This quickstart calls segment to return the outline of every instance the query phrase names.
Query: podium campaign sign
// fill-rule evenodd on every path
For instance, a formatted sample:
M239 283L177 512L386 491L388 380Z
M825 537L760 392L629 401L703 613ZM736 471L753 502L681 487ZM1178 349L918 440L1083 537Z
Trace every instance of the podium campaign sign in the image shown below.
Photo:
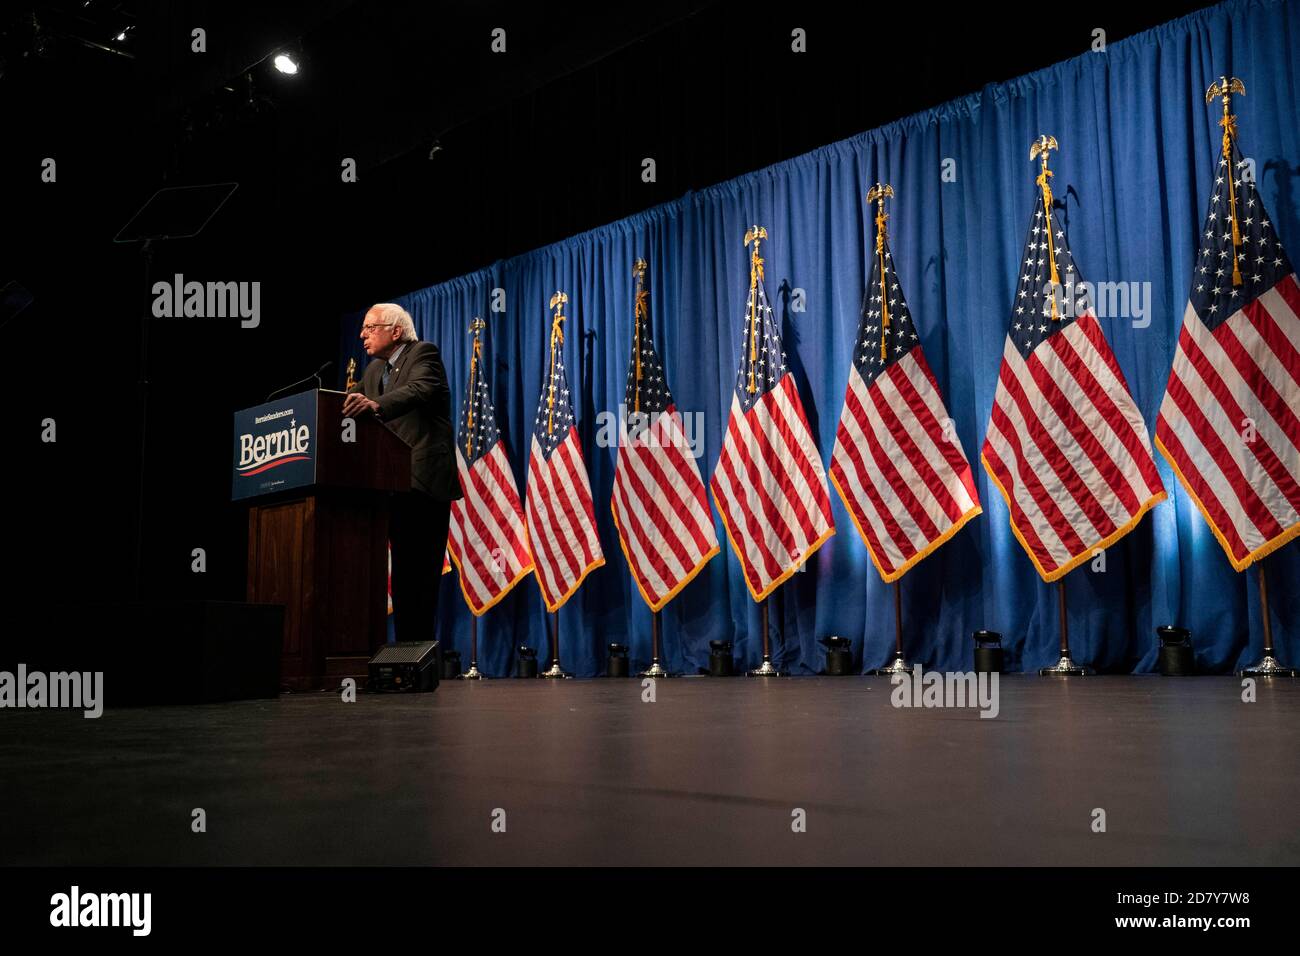
M317 448L317 390L308 390L238 412L234 414L232 501L311 485L316 481Z

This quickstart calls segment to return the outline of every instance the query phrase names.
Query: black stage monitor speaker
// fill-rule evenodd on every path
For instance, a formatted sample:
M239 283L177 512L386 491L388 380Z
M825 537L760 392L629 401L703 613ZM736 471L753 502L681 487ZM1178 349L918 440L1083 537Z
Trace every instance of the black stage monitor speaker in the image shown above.
M386 645L377 652L368 664L368 690L381 692L392 691L422 692L435 690L439 683L439 645L437 641L427 642L400 642Z

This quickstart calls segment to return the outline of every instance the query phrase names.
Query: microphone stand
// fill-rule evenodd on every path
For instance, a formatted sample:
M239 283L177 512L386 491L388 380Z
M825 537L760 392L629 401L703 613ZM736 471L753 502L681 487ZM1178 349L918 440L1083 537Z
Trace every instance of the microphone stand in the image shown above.
M315 379L318 389L323 388L323 384L319 374L332 365L334 361L330 360L323 364L318 370L307 377L292 383L288 386L272 392L264 401L269 401L275 397L286 393L297 386Z

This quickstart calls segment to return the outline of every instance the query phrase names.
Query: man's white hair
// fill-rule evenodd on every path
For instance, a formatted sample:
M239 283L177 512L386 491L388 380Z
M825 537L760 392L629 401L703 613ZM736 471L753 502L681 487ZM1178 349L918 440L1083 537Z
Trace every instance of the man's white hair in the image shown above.
M367 317L375 316L378 323L385 325L397 325L400 335L399 340L403 342L417 341L417 337L412 318L408 312L398 304L392 303L380 303L372 306L366 313Z

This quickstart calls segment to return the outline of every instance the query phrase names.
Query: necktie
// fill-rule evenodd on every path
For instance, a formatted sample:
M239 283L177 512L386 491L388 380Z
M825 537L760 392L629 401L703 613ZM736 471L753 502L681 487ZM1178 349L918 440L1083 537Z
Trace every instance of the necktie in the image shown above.
M381 394L383 394L387 389L391 373L393 370L391 363L386 362L384 370L381 379Z

